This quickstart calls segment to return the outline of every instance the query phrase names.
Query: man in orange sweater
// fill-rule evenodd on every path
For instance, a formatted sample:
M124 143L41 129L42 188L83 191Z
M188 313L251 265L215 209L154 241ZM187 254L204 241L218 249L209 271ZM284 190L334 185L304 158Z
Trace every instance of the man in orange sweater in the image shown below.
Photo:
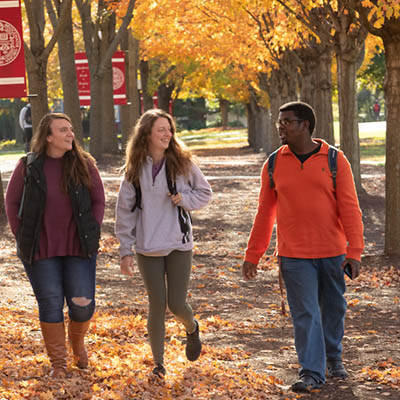
M301 102L292 102L281 106L277 126L282 144L277 153L273 177L275 187L271 187L268 172L268 161L264 164L261 176L261 186L258 209L251 232L242 269L243 278L248 281L257 275L257 264L269 245L275 220L277 224L277 241L276 252L279 259L294 327L296 349L301 367L298 380L291 387L293 391L303 392L318 388L325 382L325 374L346 379L347 373L342 362L342 340L344 333L344 319L346 310L344 268L347 264L351 267L353 279L359 275L361 254L364 246L362 218L350 165L343 152L338 151L336 189L333 184L332 176L328 163L328 145L324 140L311 138L316 122L314 110L308 104Z

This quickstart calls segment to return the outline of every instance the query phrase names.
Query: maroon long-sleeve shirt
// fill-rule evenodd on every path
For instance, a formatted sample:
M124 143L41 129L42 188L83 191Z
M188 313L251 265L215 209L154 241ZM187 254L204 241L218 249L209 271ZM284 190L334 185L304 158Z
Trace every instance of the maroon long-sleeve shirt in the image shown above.
M57 256L81 256L83 255L69 195L61 190L62 168L62 158L52 158L46 156L43 167L47 188L46 201L40 237L39 250L35 256L35 260L49 258ZM8 184L6 192L6 211L11 230L15 236L18 229L20 222L17 216L19 209L24 183L24 174L25 164L21 159L17 164ZM92 213L97 222L101 225L104 214L105 202L104 187L97 168L94 165L89 167L92 181L92 188L90 192L92 207Z

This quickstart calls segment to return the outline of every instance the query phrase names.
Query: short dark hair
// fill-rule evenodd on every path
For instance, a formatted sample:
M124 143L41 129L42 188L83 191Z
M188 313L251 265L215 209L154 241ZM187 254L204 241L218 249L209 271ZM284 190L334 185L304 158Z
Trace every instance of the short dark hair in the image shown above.
M314 131L316 124L316 117L314 109L308 104L304 102L299 101L295 101L284 104L280 107L279 112L293 111L296 117L300 119L309 121L309 130L311 136Z

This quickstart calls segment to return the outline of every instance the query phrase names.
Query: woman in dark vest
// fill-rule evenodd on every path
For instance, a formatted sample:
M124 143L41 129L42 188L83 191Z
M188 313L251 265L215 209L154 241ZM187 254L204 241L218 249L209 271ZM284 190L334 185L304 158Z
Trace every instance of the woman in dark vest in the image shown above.
M68 338L73 351L75 364L80 368L87 368L88 358L84 343L84 337L95 309L95 290L96 260L105 203L103 184L93 158L81 148L76 141L71 121L67 115L59 113L49 113L42 118L32 140L32 152L20 159L10 179L6 193L6 212L11 229L16 238L18 254L24 266L38 303L40 324L46 348L52 366L51 377L62 377L66 374L67 358L63 307L66 300L69 315Z

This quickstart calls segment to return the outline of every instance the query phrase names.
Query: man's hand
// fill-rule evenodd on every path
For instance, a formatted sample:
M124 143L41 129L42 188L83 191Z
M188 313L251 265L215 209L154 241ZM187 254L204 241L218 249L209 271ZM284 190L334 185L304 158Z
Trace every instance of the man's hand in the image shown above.
M123 257L120 262L120 269L122 274L128 276L132 277L134 274L134 263L133 259L134 259L133 255L127 255Z
M346 264L350 264L352 271L352 277L353 279L357 278L360 274L360 268L361 264L360 261L350 258L346 258L343 262L341 266L341 267L343 270Z
M247 281L256 277L257 273L257 264L254 264L248 261L244 261L243 265L242 266L242 275L245 281Z

